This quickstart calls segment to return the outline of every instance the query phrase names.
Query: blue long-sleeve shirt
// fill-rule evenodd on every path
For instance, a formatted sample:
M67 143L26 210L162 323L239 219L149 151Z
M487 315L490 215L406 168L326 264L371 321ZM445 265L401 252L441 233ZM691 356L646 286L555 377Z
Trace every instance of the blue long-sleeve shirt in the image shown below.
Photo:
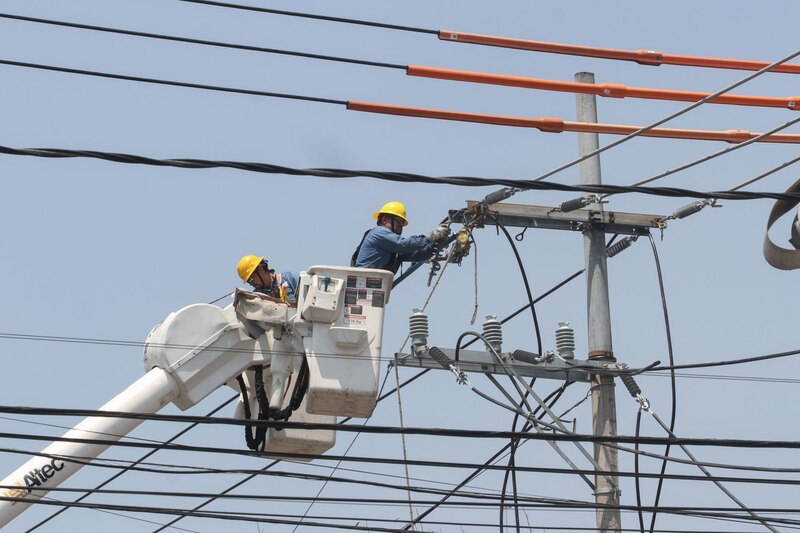
M254 292L259 292L276 298L280 297L279 287L284 281L287 285L287 300L291 302L297 302L297 296L298 278L296 274L290 271L272 274L272 283L270 287L257 290Z
M425 236L421 235L404 237L396 234L384 226L376 226L366 234L360 246L355 263L356 267L374 268L388 270L394 273L398 270L401 262L408 261L420 261L428 259L433 254L433 246Z

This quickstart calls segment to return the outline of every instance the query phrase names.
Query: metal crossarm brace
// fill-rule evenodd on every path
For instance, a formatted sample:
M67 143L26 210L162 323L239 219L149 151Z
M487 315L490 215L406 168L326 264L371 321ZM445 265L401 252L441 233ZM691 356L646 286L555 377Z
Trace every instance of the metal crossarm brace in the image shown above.
M459 223L475 222L476 215L480 216L479 225L492 225L501 224L508 227L529 227L578 231L583 231L589 227L601 227L607 232L628 235L647 235L651 229L663 229L665 216L661 215L641 214L585 209L563 212L556 207L501 203L494 204L488 207L480 201L467 201L467 211L451 211L451 221Z

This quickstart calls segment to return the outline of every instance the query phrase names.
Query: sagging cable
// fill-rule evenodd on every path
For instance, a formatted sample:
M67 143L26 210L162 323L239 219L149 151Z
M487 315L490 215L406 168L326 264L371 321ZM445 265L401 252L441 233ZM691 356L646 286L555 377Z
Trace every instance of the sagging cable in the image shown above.
M689 450L684 444L677 444L683 451L706 476L725 494L743 510L765 527L774 533L781 533L769 524L765 519L754 512L750 509L734 495L705 468ZM667 434L672 438L676 438L675 434L668 427L657 415L652 409L649 400L642 395L641 390L631 374L624 374L619 377L631 395L640 405L640 410L649 413ZM620 365L622 368L626 365Z

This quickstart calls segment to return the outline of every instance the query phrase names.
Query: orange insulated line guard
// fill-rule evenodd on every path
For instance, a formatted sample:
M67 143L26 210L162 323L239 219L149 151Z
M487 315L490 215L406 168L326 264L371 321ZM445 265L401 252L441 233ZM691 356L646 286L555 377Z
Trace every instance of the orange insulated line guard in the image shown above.
M693 102L701 100L712 93L660 89L628 87L620 84L595 84L552 80L455 70L415 65L409 65L406 69L406 75L413 76L467 82L576 93L592 94L603 97L620 98L630 97L635 98ZM796 110L800 107L800 97L772 97L724 94L712 99L709 103L749 106L785 108Z
M566 121L559 118L544 117L540 118L524 118L420 108L354 101L347 101L347 110L423 118L428 118L538 129L543 132L560 133L564 131L627 135L637 131L641 128L636 126ZM722 141L732 143L740 143L756 137L761 134L742 130L702 130L659 128L654 128L641 134L645 136L668 138ZM800 144L800 134L773 134L760 140L760 142L787 143Z
M659 66L663 64L686 66L756 71L768 66L772 62L664 54L658 51L648 50L627 50L571 45L513 38L492 36L447 30L440 30L438 36L440 40L542 52L610 59L632 61L645 65ZM775 67L771 72L800 74L800 64L792 64L786 63Z

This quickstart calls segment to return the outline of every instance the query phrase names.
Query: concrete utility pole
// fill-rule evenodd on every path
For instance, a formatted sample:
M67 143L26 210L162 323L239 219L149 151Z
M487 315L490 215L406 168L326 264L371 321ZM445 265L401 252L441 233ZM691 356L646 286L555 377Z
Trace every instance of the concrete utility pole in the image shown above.
M589 227L584 233L584 242L587 288L588 330L588 355L590 359L601 361L613 361L610 318L605 232L602 227ZM616 405L613 376L595 376L592 383L593 435L616 436ZM619 505L618 477L613 476L613 486L605 475L596 475L595 480L596 489L595 496L598 507L596 513L598 532L619 532L621 527ZM594 457L601 470L618 472L618 450L598 444L594 444ZM577 110L577 120L584 122L597 122L596 96L579 94L576 96ZM599 156L594 156L580 163L580 184L601 184L601 177ZM599 148L598 134L592 133L578 133L579 155L583 156ZM594 83L594 74L583 72L575 74L575 82ZM589 209L603 212L602 203L590 204Z

